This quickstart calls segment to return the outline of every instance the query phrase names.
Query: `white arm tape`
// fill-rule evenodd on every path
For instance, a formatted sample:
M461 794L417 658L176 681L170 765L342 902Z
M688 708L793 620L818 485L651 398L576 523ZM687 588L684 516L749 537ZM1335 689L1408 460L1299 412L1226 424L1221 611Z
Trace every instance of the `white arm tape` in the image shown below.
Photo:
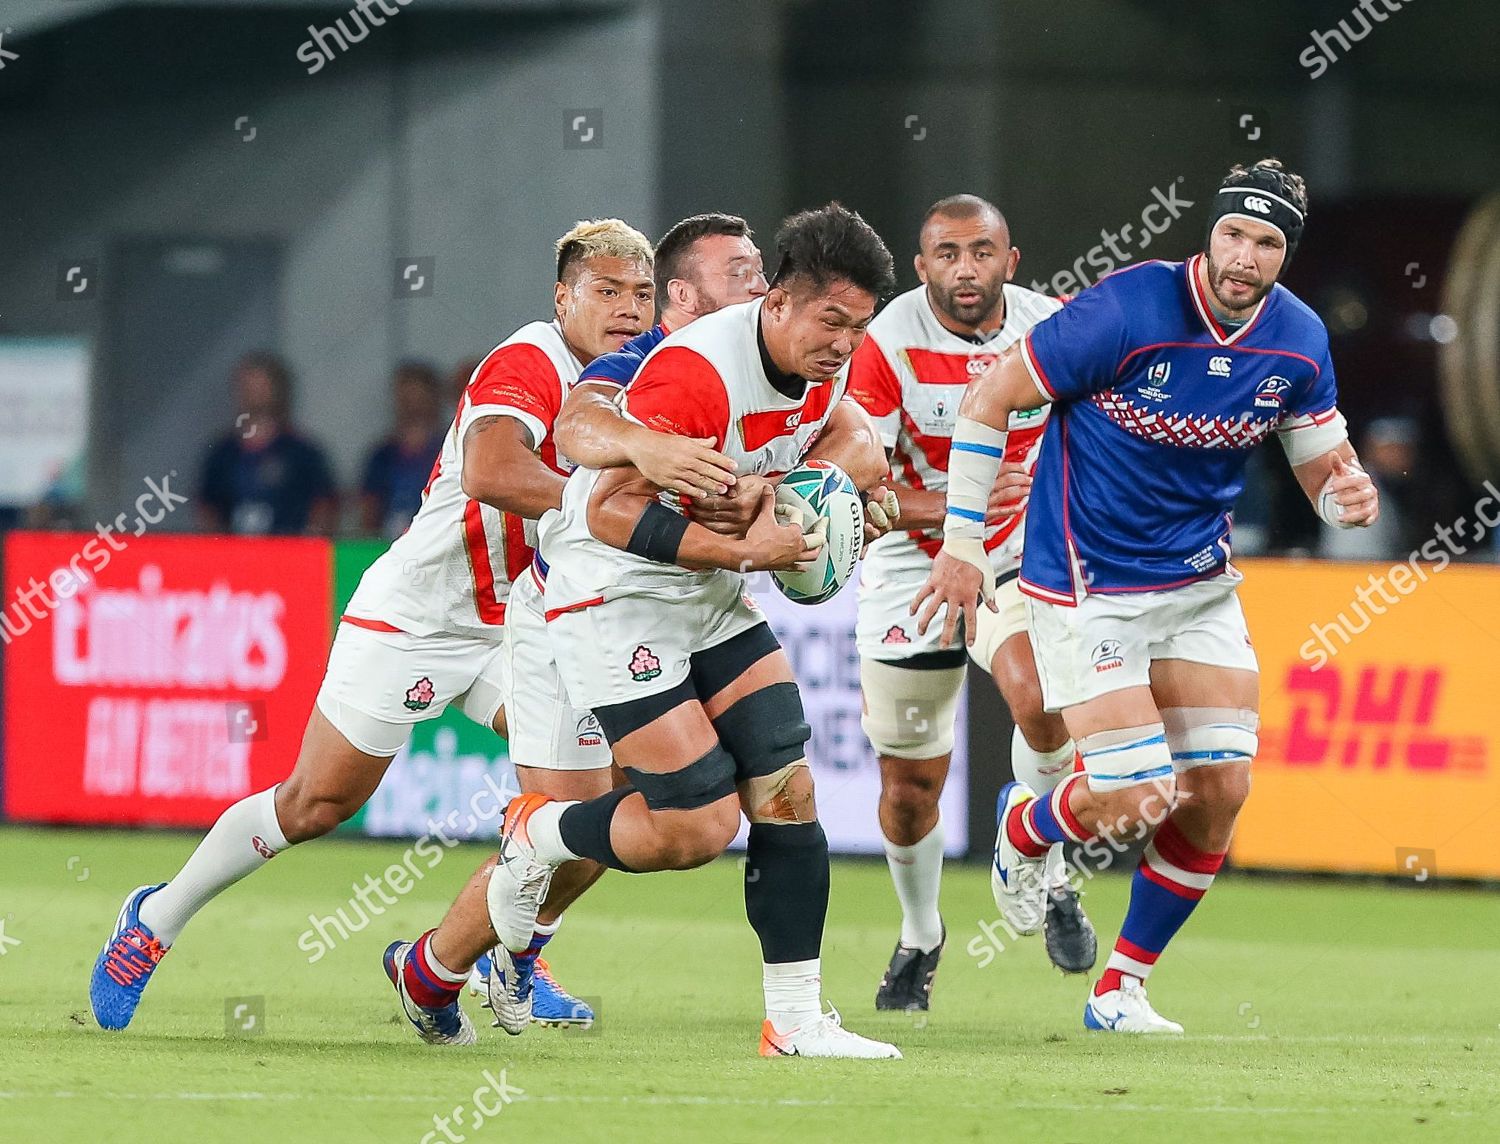
M1286 419L1276 428L1277 435L1290 464L1294 467L1307 463L1336 449L1348 439L1347 424L1343 414L1334 408L1332 417L1325 419L1320 423L1311 416L1304 415Z
M1345 529L1356 527L1354 523L1346 523L1342 518L1342 510L1335 500L1335 495L1330 488L1335 477L1331 472L1318 494L1316 512L1324 522L1336 528ZM1354 461L1345 462L1353 471L1363 474L1364 470Z
M947 510L944 522L945 538L961 537L982 540L990 495L999 473L1008 434L1006 430L997 429L959 414L956 420L949 456Z

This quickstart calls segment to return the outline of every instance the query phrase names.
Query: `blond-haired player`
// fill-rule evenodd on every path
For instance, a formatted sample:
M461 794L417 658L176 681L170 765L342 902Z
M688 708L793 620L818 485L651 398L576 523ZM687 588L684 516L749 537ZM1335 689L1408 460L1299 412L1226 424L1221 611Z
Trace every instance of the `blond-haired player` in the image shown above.
M558 241L552 320L527 323L489 353L473 372L412 526L368 569L342 618L295 766L285 781L229 806L173 879L133 890L93 968L91 998L95 1018L107 1029L127 1026L151 975L193 915L216 896L290 846L326 834L365 804L417 722L435 718L454 702L470 717L504 735L508 684L503 639L509 590L531 561L535 518L558 506L569 465L551 442L552 423L584 364L638 336L654 316L652 245L638 231L617 219L581 222ZM475 1034L457 1004L458 988L482 950L434 950L425 936L388 949L386 963L409 1017L424 1040L467 1044ZM609 755L601 740L550 750L544 737L535 754L517 755L520 786L560 797L585 797L610 789ZM668 475L680 471L681 447L673 438L644 438L637 466ZM579 863L560 873L556 902L580 893L600 872L594 864ZM529 751L525 735L541 729L517 727L511 751Z

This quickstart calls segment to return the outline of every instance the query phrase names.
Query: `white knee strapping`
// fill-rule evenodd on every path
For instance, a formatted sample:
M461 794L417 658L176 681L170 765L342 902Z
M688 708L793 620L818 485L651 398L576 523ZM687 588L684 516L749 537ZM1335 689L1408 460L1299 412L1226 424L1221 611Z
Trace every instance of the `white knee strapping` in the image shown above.
M1166 735L1174 768L1181 771L1201 766L1252 761L1258 749L1258 714L1252 710L1236 708L1175 707L1161 709Z
M901 759L922 760L944 756L952 751L957 701L965 680L965 667L915 669L862 657L860 671L863 700L862 727L877 755Z
M1076 740L1087 773L1089 788L1096 791L1112 791L1162 780L1173 775L1173 762L1163 723L1101 732Z

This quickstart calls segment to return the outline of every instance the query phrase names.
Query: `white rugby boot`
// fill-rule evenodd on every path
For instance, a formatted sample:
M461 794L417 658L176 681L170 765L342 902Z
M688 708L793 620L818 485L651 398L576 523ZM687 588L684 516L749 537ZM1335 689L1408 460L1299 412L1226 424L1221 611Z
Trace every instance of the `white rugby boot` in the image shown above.
M1126 975L1121 977L1121 987L1098 996L1090 993L1083 1015L1084 1025L1089 1030L1137 1034L1183 1034L1183 1026L1158 1014L1148 1001L1143 982L1138 978Z

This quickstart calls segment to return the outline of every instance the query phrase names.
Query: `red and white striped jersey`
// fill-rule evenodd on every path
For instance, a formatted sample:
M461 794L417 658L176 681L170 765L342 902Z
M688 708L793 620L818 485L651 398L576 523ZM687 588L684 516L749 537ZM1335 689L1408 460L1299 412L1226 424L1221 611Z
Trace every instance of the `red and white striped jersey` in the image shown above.
M848 366L824 382L806 384L800 396L788 397L769 382L761 359L758 336L762 301L733 305L698 319L667 337L649 354L624 392L623 409L628 417L656 431L711 440L711 445L737 462L737 473L776 477L795 469L809 451L837 402L845 396ZM543 518L542 553L550 568L548 593L549 609L557 597L550 578L561 573L570 586L590 595L604 588L630 583L636 575L656 583L677 573L687 581L737 573L692 571L656 563L604 544L592 537L587 528L587 504L598 474L581 468L572 475L565 490L560 518ZM664 494L663 501L677 508L675 498Z
M1008 282L1004 290L1005 320L999 331L981 343L950 332L937 318L924 285L897 296L877 315L851 363L849 392L877 421L886 448L892 452L892 472L896 480L921 490L946 490L949 452L958 409L968 382L1038 323L1062 307L1059 301ZM1048 410L1044 408L1011 415L1005 460L1034 467ZM871 544L866 560L908 557L914 548L934 557L943 542L940 529L895 531ZM999 574L1019 567L1024 513L988 529L985 543Z
M528 323L490 352L472 374L431 475L422 504L409 527L367 571L346 610L345 621L382 630L392 628L419 636L446 633L498 637L511 585L529 565L534 552L536 523L466 497L461 483L465 433L480 417L512 416L525 427L543 463L565 476L573 465L558 454L551 435L555 418L581 371L556 322Z

